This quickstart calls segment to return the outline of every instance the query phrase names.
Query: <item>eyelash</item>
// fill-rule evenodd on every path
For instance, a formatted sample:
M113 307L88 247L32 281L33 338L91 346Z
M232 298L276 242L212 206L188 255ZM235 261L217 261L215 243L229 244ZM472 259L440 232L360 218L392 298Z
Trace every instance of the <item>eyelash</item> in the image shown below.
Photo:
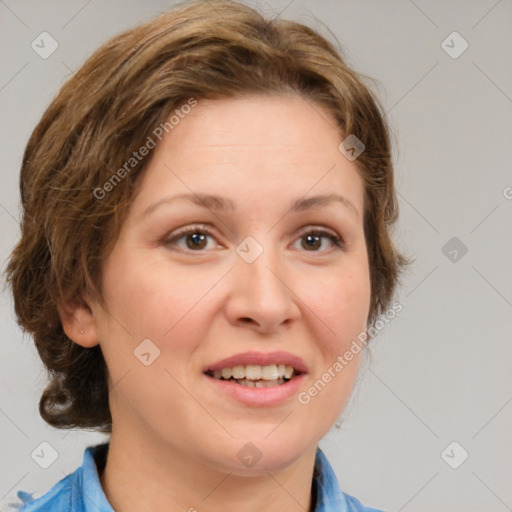
M177 230L169 236L164 239L165 245L171 245L178 240L187 236L187 235L196 233L205 234L215 239L215 234L205 225L198 224L185 227ZM345 248L344 240L330 232L321 228L311 228L310 230L303 232L299 239L309 235L317 236L323 238L328 238L336 248L341 249ZM199 250L195 251L187 248L185 252L206 252L203 250ZM304 251L307 252L326 252L324 251Z

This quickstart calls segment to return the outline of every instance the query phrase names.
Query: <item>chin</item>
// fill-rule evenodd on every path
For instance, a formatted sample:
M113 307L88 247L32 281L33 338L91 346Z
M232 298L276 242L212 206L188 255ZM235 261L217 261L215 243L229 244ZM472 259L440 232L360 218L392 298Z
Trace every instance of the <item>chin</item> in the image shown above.
M265 428L264 433L260 429L251 429L253 436L248 432L244 435L238 435L229 441L230 447L221 455L230 467L229 470L236 474L243 475L255 475L277 472L289 466L299 459L309 450L317 446L313 439L307 440L301 432L290 432L281 426L274 431L276 424L270 428ZM225 454L229 454L227 460Z

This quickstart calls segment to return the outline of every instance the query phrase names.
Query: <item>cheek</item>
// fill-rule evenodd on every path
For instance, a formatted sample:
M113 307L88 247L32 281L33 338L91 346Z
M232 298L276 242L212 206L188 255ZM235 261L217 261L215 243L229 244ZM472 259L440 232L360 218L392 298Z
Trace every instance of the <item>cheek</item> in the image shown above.
M191 400L171 376L175 376L181 383L187 372L190 356L205 338L206 323L198 320L200 315L204 315L208 297L207 293L219 278L210 274L202 278L190 273L170 272L169 265L161 261L143 262L137 259L118 259L105 274L105 293L110 309L101 330L102 346L112 382L122 382L116 394L118 400L131 403L131 407L144 412L148 418L162 408L162 397L172 395L172 399L164 400L170 414L181 400L185 405ZM145 367L142 354L149 352L150 364ZM154 395L155 387L166 392ZM158 348L144 340L149 340Z
M324 435L344 409L351 393L359 369L360 351L353 348L353 343L361 333L365 332L371 296L369 273L366 267L360 266L336 279L332 278L325 282L321 292L309 297L315 304L314 310L318 317L315 323L318 327L316 337L321 357L315 374L311 376L308 386L298 398L301 405L325 427L321 434Z
M360 270L350 274L343 281L341 286L333 292L338 305L339 318L339 322L346 325L355 326L359 329L365 329L371 300L371 290L369 273L365 267Z
M318 324L323 326L322 331L328 335L323 336L328 351L338 351L348 344L361 332L365 330L370 306L371 294L369 273L366 267L362 265L358 267L353 267L350 272L333 275L323 281L316 289L316 293L307 293L308 279L304 281L304 296L308 297L306 303L317 314Z
M171 345L174 354L179 353L180 349L186 347L190 348L190 340L201 339L206 323L198 321L198 315L208 300L208 294L218 280L217 273L209 271L181 272L177 269L169 271L169 263L164 257L145 262L143 258L118 259L109 268L105 275L105 289L108 293L107 300L111 306L111 316L116 322L109 322L110 329L115 329L119 336L132 338L129 344L132 349L144 339L149 338L165 353Z

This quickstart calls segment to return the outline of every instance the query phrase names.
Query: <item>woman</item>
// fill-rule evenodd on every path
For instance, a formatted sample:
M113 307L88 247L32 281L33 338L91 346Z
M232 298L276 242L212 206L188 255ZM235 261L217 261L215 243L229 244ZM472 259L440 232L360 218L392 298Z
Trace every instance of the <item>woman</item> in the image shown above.
M39 499L19 491L27 511L253 510L371 511L341 489L318 443L343 411L353 387L361 355L375 321L388 310L404 259L393 246L389 230L397 214L388 132L379 105L356 72L348 68L332 45L311 29L291 21L267 19L243 4L220 0L189 3L118 36L99 49L63 87L30 137L23 160L20 182L23 211L22 237L12 254L7 271L19 322L32 336L52 379L39 402L42 418L56 428L85 428L110 433L110 442L86 449L83 465Z

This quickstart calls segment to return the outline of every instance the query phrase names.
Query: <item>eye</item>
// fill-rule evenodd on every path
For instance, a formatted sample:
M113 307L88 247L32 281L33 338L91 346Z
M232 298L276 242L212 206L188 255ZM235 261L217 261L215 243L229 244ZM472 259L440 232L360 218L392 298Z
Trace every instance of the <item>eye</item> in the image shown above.
M177 230L164 240L165 245L177 247L182 250L196 252L205 252L202 250L208 247L208 238L216 239L214 233L205 225L192 225ZM323 240L328 240L331 246L342 249L344 248L344 241L337 235L329 231L318 228L313 228L301 235L296 241L304 241L301 245L307 252L325 252L325 250L320 250L323 246ZM185 245L179 243L183 241Z
M201 252L208 244L208 238L214 238L214 234L204 225L194 225L192 226L188 226L177 230L164 240L165 245L176 246L180 249ZM185 247L184 247L178 243L182 238L185 243Z
M301 245L307 252L324 252L326 251L316 250L322 248L322 239L327 239L331 245L341 249L344 247L344 243L342 239L338 236L331 232L326 230L317 228L314 228L307 231L299 237L298 241L304 241Z

